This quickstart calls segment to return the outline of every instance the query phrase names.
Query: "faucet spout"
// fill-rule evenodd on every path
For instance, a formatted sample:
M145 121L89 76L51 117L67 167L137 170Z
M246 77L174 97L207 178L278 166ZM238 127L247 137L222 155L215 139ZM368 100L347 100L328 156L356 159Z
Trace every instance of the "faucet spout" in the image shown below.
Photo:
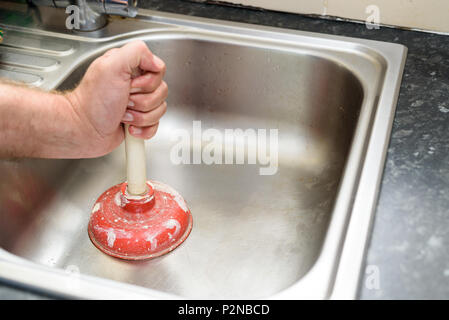
M74 5L78 7L79 17L79 31L94 31L102 28L108 23L107 15L115 15L127 17L135 17L137 14L137 0L31 0L31 3L37 6L50 6L58 8L66 8L69 6Z

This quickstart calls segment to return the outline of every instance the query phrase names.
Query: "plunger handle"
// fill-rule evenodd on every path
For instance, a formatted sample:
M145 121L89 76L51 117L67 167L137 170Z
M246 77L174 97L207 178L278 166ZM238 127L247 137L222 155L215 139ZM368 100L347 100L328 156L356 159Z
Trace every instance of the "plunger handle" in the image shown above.
M146 164L145 143L144 139L136 138L129 133L129 124L125 124L124 128L125 132L125 146L127 169L127 193L133 196L143 195L147 192L146 175ZM137 68L132 71L131 78L135 78L142 74L142 70Z
M146 177L146 166L145 143L143 139L137 138L133 136L129 133L129 125L125 123L125 145L127 168L127 192L131 195L141 195L145 194L147 190Z

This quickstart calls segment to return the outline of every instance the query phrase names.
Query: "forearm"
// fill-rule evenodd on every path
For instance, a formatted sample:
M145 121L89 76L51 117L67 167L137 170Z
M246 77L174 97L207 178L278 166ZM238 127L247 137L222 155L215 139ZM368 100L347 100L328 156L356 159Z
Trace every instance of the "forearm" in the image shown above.
M0 83L0 157L41 157L46 158L81 157L79 153L81 149L79 145L83 140L80 136L84 134L80 128L77 117L68 99L63 94L45 92L37 89L28 88L23 86L4 83Z

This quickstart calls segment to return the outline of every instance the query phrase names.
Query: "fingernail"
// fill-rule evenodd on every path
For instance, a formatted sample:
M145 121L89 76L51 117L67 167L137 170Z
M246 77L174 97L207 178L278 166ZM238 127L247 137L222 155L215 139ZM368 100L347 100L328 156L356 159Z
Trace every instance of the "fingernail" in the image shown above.
M142 129L141 128L132 126L131 129L132 129L132 133L136 135L140 135L142 133Z
M130 112L125 112L125 113L122 120L125 121L129 121L127 122L133 121L134 117L133 116Z
M136 104L132 101L130 99L127 105L127 106L131 107L135 105Z
M154 62L156 65L157 66L162 69L165 65L165 63L157 56L155 55L153 56Z
M130 91L130 93L135 93L143 91L142 90L142 88L131 88Z

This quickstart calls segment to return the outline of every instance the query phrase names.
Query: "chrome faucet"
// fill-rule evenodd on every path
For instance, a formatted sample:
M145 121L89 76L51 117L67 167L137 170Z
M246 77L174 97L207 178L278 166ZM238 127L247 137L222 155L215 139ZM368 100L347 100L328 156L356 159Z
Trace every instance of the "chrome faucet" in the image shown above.
M137 0L27 0L31 3L37 6L49 6L59 8L70 8L70 6L76 6L79 17L79 26L75 29L82 31L91 31L103 28L107 23L107 15L116 15L128 17L135 17L137 14Z

